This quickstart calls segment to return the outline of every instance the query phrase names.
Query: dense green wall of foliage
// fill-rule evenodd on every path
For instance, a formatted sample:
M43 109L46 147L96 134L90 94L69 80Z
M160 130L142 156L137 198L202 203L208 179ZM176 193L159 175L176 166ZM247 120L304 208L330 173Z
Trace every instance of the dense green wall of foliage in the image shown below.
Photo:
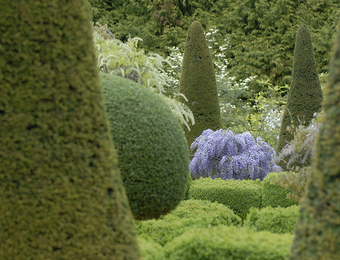
M281 152L282 148L294 138L294 130L300 125L308 126L313 118L313 113L320 112L323 95L321 88L314 56L309 28L305 25L301 25L297 32L296 41L294 52L294 59L292 76L292 80L288 94L287 104L283 115L277 149L277 153ZM287 169L285 160L283 160L278 163L283 169ZM292 166L297 166L301 167L304 165L298 161L292 164Z
M225 32L230 38L230 47L227 53L227 58L229 62L229 69L230 73L241 78L245 78L251 75L259 75L269 77L274 84L290 83L290 77L292 72L294 44L296 32L301 23L306 24L310 29L319 73L328 71L328 66L332 44L332 37L335 32L336 22L339 18L339 14L340 2L336 0L277 0L270 1L266 0L248 0L242 1L242 5L238 0L228 0L229 6L223 10L223 15L217 19L220 29L224 28Z
M219 100L214 69L211 57L201 23L197 21L194 21L188 30L186 44L184 54L179 88L179 92L185 95L186 99L180 96L179 100L188 106L194 115L195 125L189 125L191 129L184 128L184 129L189 146L193 143L195 139L201 135L204 130L209 129L215 131L222 128L222 120L220 114Z
M133 81L119 76L100 73L105 103L108 115L112 138L117 149L119 161L118 165L120 169L123 181L134 217L141 220L146 219L158 218L175 208L184 196L189 175L189 151L187 141L181 126L166 103L155 93Z
M8 1L0 0L0 7L0 151L0 259L100 259L139 260L139 251L131 212L117 165L117 156L111 140L98 74L91 30L89 9L84 0L61 1L27 0Z
M89 0L92 6L93 16L93 21L108 25L117 38L123 41L127 40L129 34L133 37L138 36L144 40L140 46L146 50L159 53L163 56L167 54L167 47L178 46L183 52L187 29L194 20L199 20L206 30L215 27L219 29L219 39L229 38L229 48L227 52L228 70L231 76L236 76L243 79L252 75L258 75L269 77L274 84L285 82L289 84L292 70L295 33L301 23L308 25L311 31L317 65L319 73L327 72L332 42L332 36L335 32L336 24L340 16L340 1L334 0L245 0L240 4L240 0L166 0L162 1L148 0L111 1L107 0ZM156 5L156 1L162 4Z
M340 220L339 212L340 210L340 192L339 188L340 182L340 170L339 165L340 157L339 153L340 145L340 129L339 125L340 111L339 101L340 99L340 31L338 31L332 61L330 65L329 80L325 90L325 101L323 107L324 112L315 149L315 154L311 170L310 176L307 182L307 188L301 203L301 214L298 222L292 249L292 255L290 259L340 259L340 254L339 226Z

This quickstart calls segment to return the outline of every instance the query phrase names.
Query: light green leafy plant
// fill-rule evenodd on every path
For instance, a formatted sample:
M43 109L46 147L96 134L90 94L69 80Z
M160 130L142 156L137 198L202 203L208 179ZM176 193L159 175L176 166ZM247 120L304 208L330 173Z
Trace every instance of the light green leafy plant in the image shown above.
M190 109L184 104L178 101L176 96L181 95L185 98L184 94L175 94L172 96L166 95L166 91L165 87L169 87L169 77L163 67L164 62L170 64L168 60L163 59L160 55L152 53L146 54L143 49L139 49L137 45L142 39L136 37L134 38L129 38L126 44L114 38L114 36L108 29L106 25L101 26L98 22L93 28L93 36L95 47L97 51L98 65L100 71L106 73L121 76L132 80L144 86L157 94L169 105L177 119L189 129L190 129L188 123L194 124L194 118Z

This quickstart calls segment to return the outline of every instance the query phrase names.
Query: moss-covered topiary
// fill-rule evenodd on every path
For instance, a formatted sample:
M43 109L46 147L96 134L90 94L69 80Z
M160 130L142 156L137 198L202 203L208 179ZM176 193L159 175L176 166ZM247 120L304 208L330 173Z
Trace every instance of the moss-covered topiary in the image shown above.
M187 142L182 127L169 108L156 94L132 81L118 76L100 73L106 107L109 118L112 137L117 149L120 169L126 189L133 215L137 219L145 219L156 218L174 209L184 196L189 174L189 152Z
M295 229L297 220L299 213L300 206L296 205L285 208L279 207L272 208L274 207L269 206L261 209L255 208L250 209L250 211L244 223L243 227L252 229L256 231L269 231L273 233L283 234L286 233L293 233Z
M225 260L229 259L238 260L252 259L261 260L286 260L289 254L289 249L291 245L293 237L291 234L276 234L265 231L257 232L244 228L229 226L218 226L209 228L191 230L186 232L164 246L165 256L167 260L176 260L180 259L191 260Z
M132 215L117 166L117 156L111 140L98 74L91 30L89 9L85 0L60 1L56 0L24 0L10 1L0 0L0 148L0 259L56 259L60 260L81 259L101 259L134 260L140 257Z
M313 49L310 32L307 26L302 24L297 32L294 53L294 57L292 77L291 83L288 95L287 106L284 112L281 125L277 150L278 154L287 143L293 140L294 136L292 130L296 129L298 125L308 126L309 125L314 113L320 111L323 98L321 87L318 76ZM278 163L283 169L287 169L285 160ZM291 166L302 166L300 162L296 162ZM288 126L292 129L287 129Z
M186 99L180 97L180 101L186 104L194 114L195 124L190 126L191 130L184 129L189 145L205 130L210 129L214 131L222 128L222 122L220 114L219 101L214 69L212 61L202 26L199 21L195 21L189 26L184 53L181 76L179 88L179 92L185 95Z
M339 123L340 113L340 29L336 37L336 43L330 67L328 82L325 91L325 101L323 107L324 114L321 120L322 123L319 130L318 138L316 142L314 158L309 177L307 181L307 188L301 202L300 216L298 221L290 259L294 260L301 259L340 259L340 231L339 227L340 219L340 169L339 165L340 159L340 127Z
M213 202L217 202L227 206L235 212L239 216L243 219L245 219L251 207L261 208L262 187L260 180L252 181L254 180L223 180L219 178L214 179L210 178L201 178L192 182L188 194L188 199L204 200L208 200Z
M286 173L287 172L270 172L264 179L262 183L262 207L273 206L271 207L276 207L280 206L283 207L288 207L294 205L298 205L299 203L298 201L291 199L287 199L287 194L293 192L292 190L284 188L277 183L277 181L282 175Z

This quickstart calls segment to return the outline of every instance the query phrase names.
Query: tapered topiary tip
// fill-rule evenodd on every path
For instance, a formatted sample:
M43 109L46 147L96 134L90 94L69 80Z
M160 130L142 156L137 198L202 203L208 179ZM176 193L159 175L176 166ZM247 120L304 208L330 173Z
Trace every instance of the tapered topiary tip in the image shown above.
M198 40L202 41L205 40L204 32L202 24L198 21L194 21L189 27L186 41L187 44L192 45L198 42L196 41Z
M320 84L319 82L316 64L315 60L310 31L307 25L301 24L297 32L294 53L293 70L292 81L294 81L294 77L303 78L312 76L315 83Z

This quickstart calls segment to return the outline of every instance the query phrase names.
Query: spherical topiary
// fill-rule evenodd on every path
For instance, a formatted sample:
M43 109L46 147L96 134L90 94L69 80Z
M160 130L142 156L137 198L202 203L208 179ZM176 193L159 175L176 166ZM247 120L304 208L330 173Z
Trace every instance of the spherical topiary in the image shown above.
M0 259L39 259L68 260L72 259L121 260L136 260L140 258L133 218L117 166L117 154L112 143L99 79L90 21L90 15L86 0L70 0L66 1L54 0L20 0L12 1L0 0L0 161Z
M189 172L189 154L188 145L182 127L169 108L157 95L139 84L127 79L117 76L101 73L101 81L113 140L118 151L119 165L132 211L137 220L156 218L174 209L184 196Z
M278 144L277 150L277 154L279 154L284 146L294 138L294 136L288 128L287 130L288 125L292 130L296 129L298 125L308 126L313 117L313 114L320 111L323 98L321 86L319 81L311 39L310 31L306 25L301 25L297 32L294 53L294 57L292 79L288 95L287 106L284 112L282 120ZM287 170L287 164L284 160L278 163L283 169ZM295 166L303 167L302 163L297 161L291 166Z
M200 22L195 21L189 26L184 53L182 69L179 90L180 93L184 94L187 100L180 96L180 101L187 105L193 113L195 121L195 125L190 125L191 130L184 128L189 145L191 145L194 140L201 135L204 130L209 129L215 131L222 128L222 122L220 112L219 101L214 68L202 26Z

